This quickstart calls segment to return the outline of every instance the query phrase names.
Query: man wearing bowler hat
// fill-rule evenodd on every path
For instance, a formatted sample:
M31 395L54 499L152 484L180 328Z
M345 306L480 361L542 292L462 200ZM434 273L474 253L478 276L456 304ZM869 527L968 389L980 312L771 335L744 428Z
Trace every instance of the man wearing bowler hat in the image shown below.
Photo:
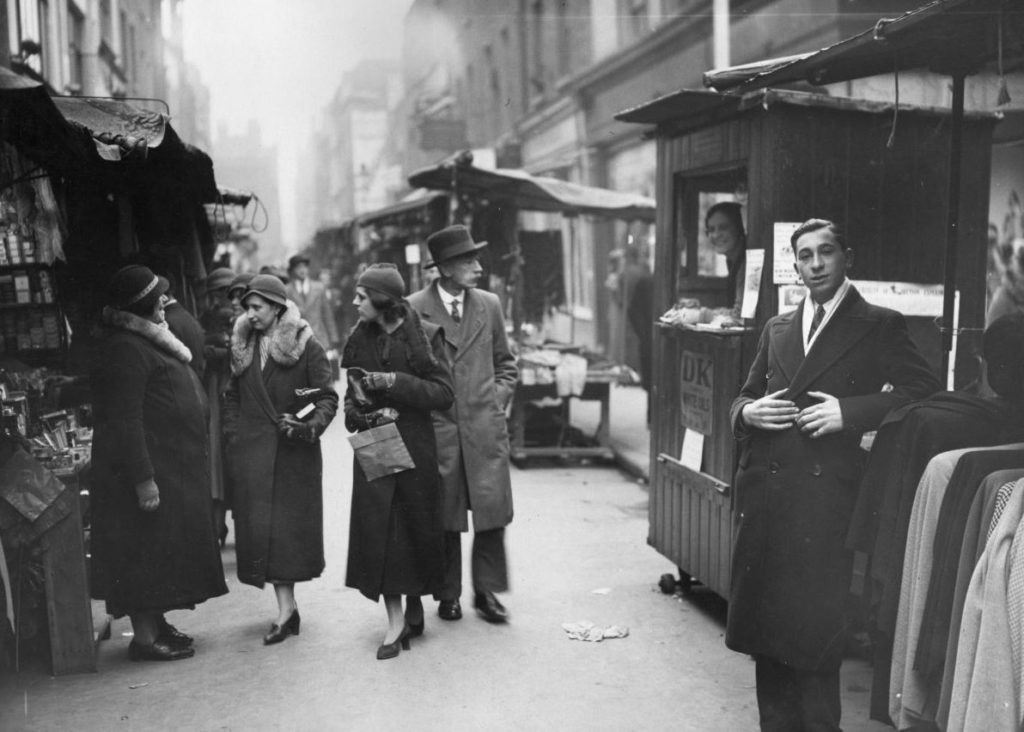
M467 511L472 511L474 534L471 564L474 606L480 616L491 623L506 623L509 614L495 594L508 590L508 577L503 530L512 520L513 512L509 466L509 440L504 412L517 384L518 368L509 348L501 306L496 294L476 289L483 271L477 257L487 242L474 243L466 226L454 225L432 234L426 243L441 277L406 299L424 319L443 327L454 378L455 401L451 409L433 414L443 495L446 545L445 575L438 612L444 620L457 620L462 617L460 598L462 589L461 532L468 531Z
M309 276L310 259L306 255L299 254L291 257L288 264L289 280L287 284L288 298L297 304L303 318L309 323L314 335L326 351L336 351L339 344L338 332L334 314L326 288L321 282L312 280Z

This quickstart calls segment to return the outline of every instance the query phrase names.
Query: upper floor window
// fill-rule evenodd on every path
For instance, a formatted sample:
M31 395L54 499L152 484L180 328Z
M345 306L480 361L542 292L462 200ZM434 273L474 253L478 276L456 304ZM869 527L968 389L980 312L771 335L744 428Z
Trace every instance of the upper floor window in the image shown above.
M85 18L73 0L68 0L67 4L68 16L68 27L69 85L73 88L77 87L77 91L81 93L83 86L83 67L85 24Z
M649 0L619 0L620 38L622 46L630 45L646 35L652 29Z

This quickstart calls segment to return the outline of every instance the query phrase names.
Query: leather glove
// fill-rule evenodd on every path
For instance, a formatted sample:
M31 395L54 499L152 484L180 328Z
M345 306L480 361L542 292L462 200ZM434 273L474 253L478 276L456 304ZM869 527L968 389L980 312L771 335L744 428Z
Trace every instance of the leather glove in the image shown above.
M398 415L398 411L390 407L386 407L365 414L364 417L369 427L376 427L393 422L397 421Z
M149 512L155 511L158 507L160 502L159 491L154 479L150 478L135 485L135 489L139 507L142 511Z
M362 380L362 385L364 389L371 391L388 391L395 383L395 372L367 372Z
M292 414L285 414L279 415L277 422L278 430L281 435L288 438L304 440L308 442L315 442L317 435L314 425L297 420Z

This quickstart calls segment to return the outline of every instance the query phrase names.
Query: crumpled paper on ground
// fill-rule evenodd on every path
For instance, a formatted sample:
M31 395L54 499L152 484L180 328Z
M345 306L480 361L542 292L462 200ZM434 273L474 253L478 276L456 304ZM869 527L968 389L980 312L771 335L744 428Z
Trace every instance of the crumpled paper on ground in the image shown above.
M618 638L626 638L629 633L628 627L614 625L603 627L596 626L590 621L583 620L575 623L563 623L562 628L567 632L569 639L596 642L600 642L605 639Z

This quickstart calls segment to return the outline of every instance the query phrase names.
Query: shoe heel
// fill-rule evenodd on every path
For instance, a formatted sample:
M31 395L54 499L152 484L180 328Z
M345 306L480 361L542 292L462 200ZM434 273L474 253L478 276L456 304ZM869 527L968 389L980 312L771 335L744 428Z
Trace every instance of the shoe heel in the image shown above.
M406 650L406 651L410 650L410 641L408 637L403 637L401 641L401 646L402 650Z

